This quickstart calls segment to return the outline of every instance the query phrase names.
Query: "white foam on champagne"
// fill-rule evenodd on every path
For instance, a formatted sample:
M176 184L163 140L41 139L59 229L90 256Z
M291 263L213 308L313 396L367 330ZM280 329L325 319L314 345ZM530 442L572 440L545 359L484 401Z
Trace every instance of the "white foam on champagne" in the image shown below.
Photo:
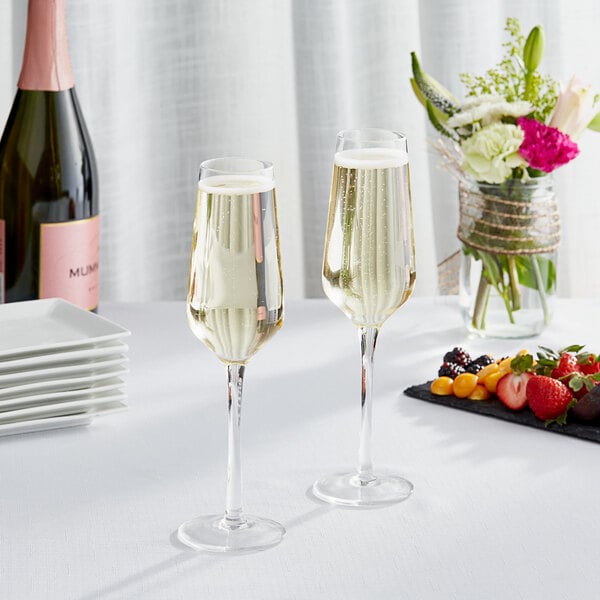
M198 184L198 189L206 193L225 195L242 195L260 193L271 191L274 187L274 182L271 178L255 175L235 175L216 175L200 180Z
M408 164L408 155L406 151L400 149L386 148L362 148L341 151L336 153L334 159L335 164L341 167L351 169L375 169L398 168Z

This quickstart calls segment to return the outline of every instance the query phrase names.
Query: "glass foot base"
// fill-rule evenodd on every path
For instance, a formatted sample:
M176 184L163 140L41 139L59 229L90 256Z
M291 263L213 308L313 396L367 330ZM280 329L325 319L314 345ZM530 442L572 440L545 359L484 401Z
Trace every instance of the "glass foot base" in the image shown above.
M400 502L408 498L412 494L413 486L408 480L396 475L383 475L375 476L373 480L366 484L362 483L356 473L349 473L345 474L338 474L324 477L313 484L313 494L318 498L329 503L346 506L374 506L390 504Z
M239 552L263 549L278 544L282 539L286 529L280 524L274 521L249 515L244 515L242 524L234 527L226 523L223 515L208 515L198 517L182 524L177 531L177 537L184 544L197 550L206 550L216 552Z

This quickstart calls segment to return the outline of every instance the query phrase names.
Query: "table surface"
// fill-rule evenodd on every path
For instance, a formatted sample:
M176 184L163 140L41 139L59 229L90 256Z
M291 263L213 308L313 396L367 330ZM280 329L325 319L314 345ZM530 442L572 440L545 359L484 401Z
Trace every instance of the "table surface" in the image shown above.
M246 370L242 423L244 508L282 522L288 531L281 544L265 551L235 556L192 551L179 543L175 534L178 524L201 513L219 512L223 509L226 465L226 410L224 366L188 331L183 303L104 303L99 313L129 329L128 411L96 419L92 426L8 437L0 439L0 596L3 600L72 599L278 599L534 599L597 598L600 578L597 560L600 525L600 445L427 403L402 395L403 388L431 379L445 350L461 344L473 353L503 355L540 344L557 347L577 342L600 351L596 301L559 301L553 325L537 339L504 341L467 338L454 298L413 298L382 327L375 358L374 459L376 467L398 470L415 484L414 495L404 503L377 509L344 509L323 504L309 495L312 482L323 474L353 467L358 447L360 366L357 334L349 321L325 299L289 302L283 329L256 356Z

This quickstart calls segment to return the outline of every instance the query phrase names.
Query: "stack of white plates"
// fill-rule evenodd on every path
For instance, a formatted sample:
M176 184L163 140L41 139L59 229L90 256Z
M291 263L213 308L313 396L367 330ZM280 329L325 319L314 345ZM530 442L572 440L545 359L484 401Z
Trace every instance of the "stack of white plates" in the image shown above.
M95 417L124 409L125 385L122 377L127 371L127 345L121 340L130 333L127 329L61 299L48 299L0 305L0 436L35 431L87 424Z

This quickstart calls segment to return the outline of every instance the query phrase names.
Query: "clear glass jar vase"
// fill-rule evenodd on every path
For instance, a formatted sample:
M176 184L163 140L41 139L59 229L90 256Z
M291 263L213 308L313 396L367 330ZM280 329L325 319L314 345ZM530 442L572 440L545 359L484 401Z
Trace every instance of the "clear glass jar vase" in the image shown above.
M501 184L492 184L477 182L462 182L459 186L460 217L458 235L463 244L459 291L459 302L467 330L483 337L521 338L540 334L551 321L556 287L556 269L557 249L560 238L560 221L552 177L546 176L525 181L509 180Z

